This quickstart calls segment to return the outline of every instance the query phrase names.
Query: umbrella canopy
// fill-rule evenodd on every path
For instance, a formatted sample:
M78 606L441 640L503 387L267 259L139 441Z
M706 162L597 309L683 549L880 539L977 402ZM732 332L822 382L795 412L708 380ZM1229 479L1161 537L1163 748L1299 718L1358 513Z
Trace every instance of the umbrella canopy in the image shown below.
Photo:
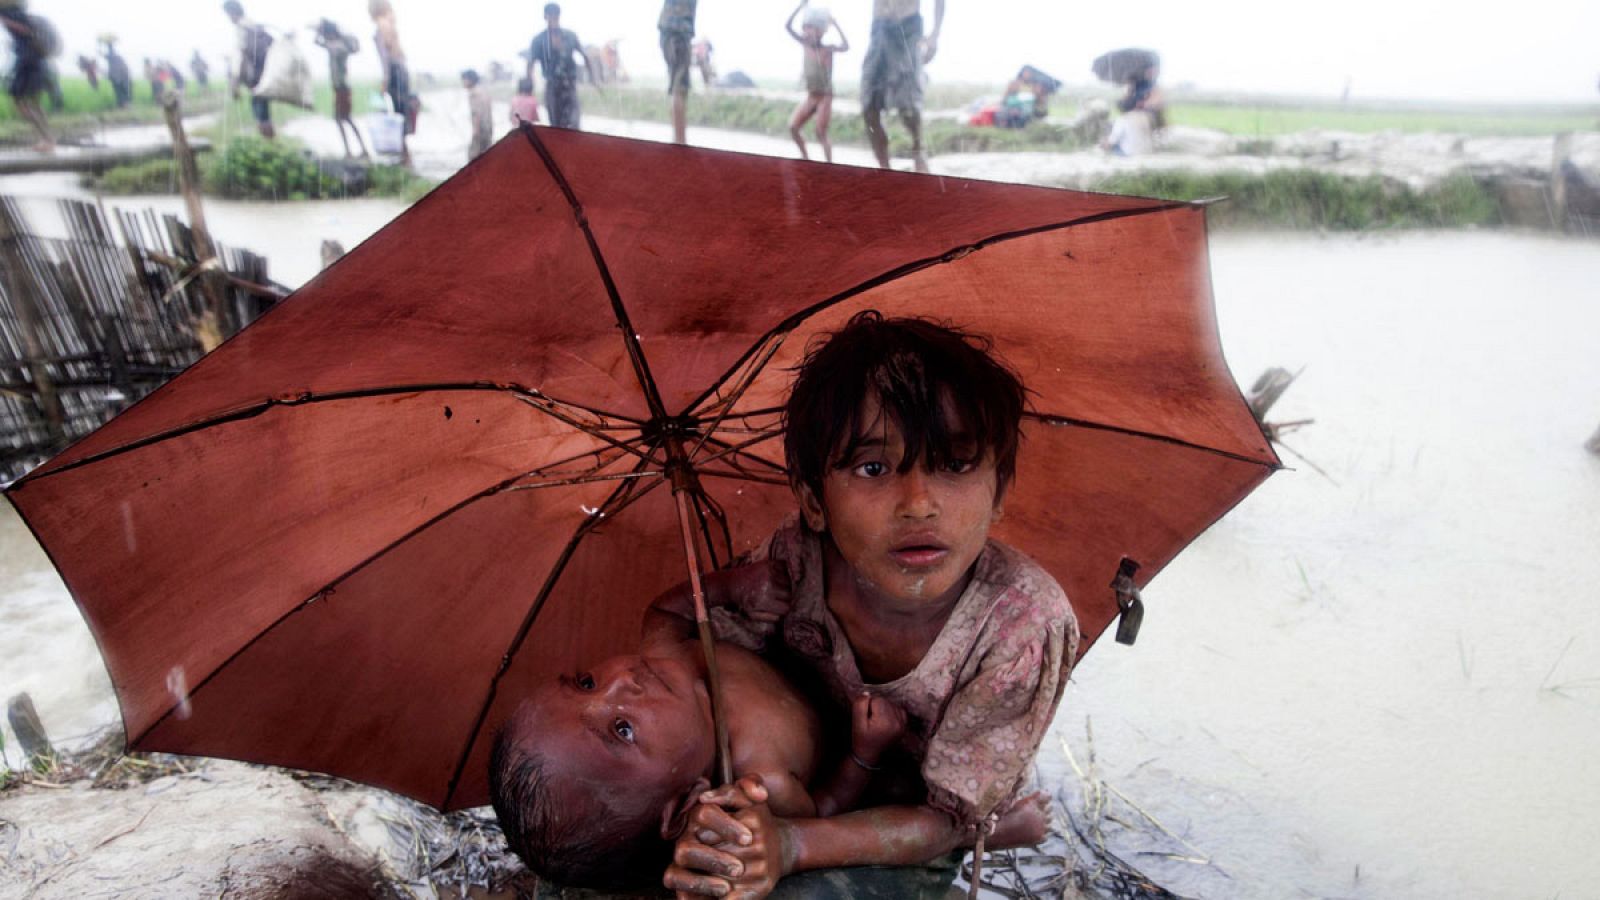
M1014 488L996 535L1038 558L1068 590L1088 645L1118 613L1112 582L1124 557L1138 561L1139 586L1279 465L1225 366L1211 304L1204 209L1190 204L809 164L524 126L212 355L11 487L8 494L59 569L98 642L118 694L130 747L244 759L329 772L389 788L445 809L485 803L490 737L532 684L636 645L640 616L653 597L686 575L675 487L685 496L697 550L715 566L755 547L791 509L776 414L807 341L864 309L937 317L988 335L1033 392Z
M1096 77L1104 81L1120 84L1144 75L1151 68L1159 68L1160 62L1159 54L1151 50L1136 48L1125 48L1109 52L1098 57L1093 62L1091 68Z

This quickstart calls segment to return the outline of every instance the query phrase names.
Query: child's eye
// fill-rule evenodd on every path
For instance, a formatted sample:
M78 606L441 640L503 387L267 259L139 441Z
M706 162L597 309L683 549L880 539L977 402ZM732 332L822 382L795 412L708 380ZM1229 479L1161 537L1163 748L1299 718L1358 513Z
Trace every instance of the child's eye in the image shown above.
M957 474L964 474L970 472L977 467L977 460L965 460L951 459L945 465L947 471Z
M593 676L588 673L584 672L577 675L574 683L581 689L587 691L595 689L595 682Z
M622 740L629 743L633 743L634 739L634 728L627 720L621 719L617 719L613 725L613 731Z
M865 478L878 478L885 474L889 471L888 467L883 462L874 460L859 464L852 470L854 475Z

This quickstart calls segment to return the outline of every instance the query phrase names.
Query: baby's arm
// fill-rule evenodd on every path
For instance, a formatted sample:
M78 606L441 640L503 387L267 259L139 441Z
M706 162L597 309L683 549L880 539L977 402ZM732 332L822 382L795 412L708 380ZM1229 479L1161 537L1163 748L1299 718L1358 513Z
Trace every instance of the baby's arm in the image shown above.
M775 624L789 605L787 577L781 564L775 560L759 560L748 564L702 574L701 581L707 608L742 606L749 618ZM696 638L693 598L688 582L667 590L655 600L644 616L641 628L641 644L645 648Z
M662 884L684 896L759 898L769 894L781 878L796 871L862 865L910 865L922 863L974 842L975 830L961 827L950 817L930 807L880 807L826 819L795 820L776 817L765 801L764 786L751 778L707 793L691 816L690 826L674 848L673 863L664 875ZM986 843L990 850L1029 845L1042 841L1048 817L1047 799L1036 793L1013 804Z
M852 701L852 727L850 752L840 763L839 769L816 794L816 816L827 818L853 807L878 767L881 756L905 731L906 715L898 705L884 698L863 692Z

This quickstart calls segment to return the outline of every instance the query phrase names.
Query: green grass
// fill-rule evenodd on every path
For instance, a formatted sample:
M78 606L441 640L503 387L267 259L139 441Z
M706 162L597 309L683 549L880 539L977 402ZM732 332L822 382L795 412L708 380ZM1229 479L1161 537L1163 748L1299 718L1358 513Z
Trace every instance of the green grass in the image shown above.
M1409 133L1442 132L1479 136L1528 136L1549 135L1567 131L1593 130L1600 126L1600 114L1541 110L1474 111L1470 110L1341 107L1337 106L1289 107L1266 105L1240 105L1175 101L1169 105L1168 118L1170 124L1213 129L1235 135L1268 137L1315 129L1368 133L1391 130Z
M1261 174L1204 174L1184 172L1145 172L1114 176L1091 184L1092 190L1189 201L1220 197L1228 199L1211 207L1208 217L1214 225L1343 231L1428 227L1464 227L1495 224L1500 221L1499 203L1491 191L1468 176L1454 176L1423 192L1377 177L1356 178L1308 170L1287 170Z
M104 126L154 124L164 121L162 109L154 102L149 81L134 79L132 101L127 108L117 109L109 82L102 78L98 91L92 90L84 78L63 76L61 80L65 106L62 112L52 112L46 99L45 106L52 130L58 140L85 137ZM183 111L186 116L226 110L229 131L244 134L254 130L248 93L243 91L238 99L231 99L225 82L214 77L205 91L191 80L184 96ZM320 77L314 82L313 109L307 110L282 103L273 103L273 121L278 124L306 115L332 116L333 94L328 78ZM31 144L35 138L30 126L22 120L10 96L0 93L0 144ZM376 81L353 81L352 86L358 116L365 113L369 95L379 87ZM215 139L221 134L215 128L205 133Z
M945 119L928 119L924 125L924 145L933 156L945 153L1034 150L1064 150L1076 147L1065 127L1037 124L1024 129L973 128ZM788 123L796 105L792 100L750 95L700 92L692 95L686 111L690 127L710 127L758 133L776 137L788 137ZM647 89L612 87L602 94L587 90L582 101L586 112L616 118L664 122L669 120L669 106L665 94ZM835 113L829 132L834 144L867 146L865 127L861 116ZM892 115L885 118L891 137L891 154L907 156L911 149L908 134ZM814 125L809 123L805 131L808 141L813 140Z
M422 178L397 166L383 164L366 166L366 190L353 191L346 188L333 169L321 165L300 142L285 137L269 142L253 134L233 135L215 151L199 157L203 190L208 195L237 200L291 201L369 196L397 197L411 203L438 184L431 179ZM85 176L84 186L111 195L172 194L178 190L175 164L170 160L156 160L115 167L99 176Z
M88 135L102 126L158 123L163 121L162 109L154 102L149 81L137 79L133 83L132 101L128 107L117 109L110 83L102 77L98 90L92 90L84 78L77 76L64 76L60 79L65 108L59 112L51 111L48 99L41 97L52 131L59 139ZM10 95L0 95L0 144L30 143L35 139L31 127L22 120ZM205 91L190 80L185 98L185 113L205 112L219 109L226 98L226 87L213 80Z

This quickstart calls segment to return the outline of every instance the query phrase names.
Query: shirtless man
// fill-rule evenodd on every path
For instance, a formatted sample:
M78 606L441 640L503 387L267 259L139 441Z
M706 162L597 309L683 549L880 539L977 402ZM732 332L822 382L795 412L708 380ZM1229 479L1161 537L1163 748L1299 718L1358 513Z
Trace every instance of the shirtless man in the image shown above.
M874 0L874 14L869 45L864 61L860 88L865 124L870 143L880 166L889 168L889 141L882 119L883 111L891 106L898 111L912 138L914 164L917 172L928 172L922 141L921 107L923 95L921 78L923 65L932 60L936 54L945 10L945 0L934 0L934 19L931 32L924 36L920 0Z

